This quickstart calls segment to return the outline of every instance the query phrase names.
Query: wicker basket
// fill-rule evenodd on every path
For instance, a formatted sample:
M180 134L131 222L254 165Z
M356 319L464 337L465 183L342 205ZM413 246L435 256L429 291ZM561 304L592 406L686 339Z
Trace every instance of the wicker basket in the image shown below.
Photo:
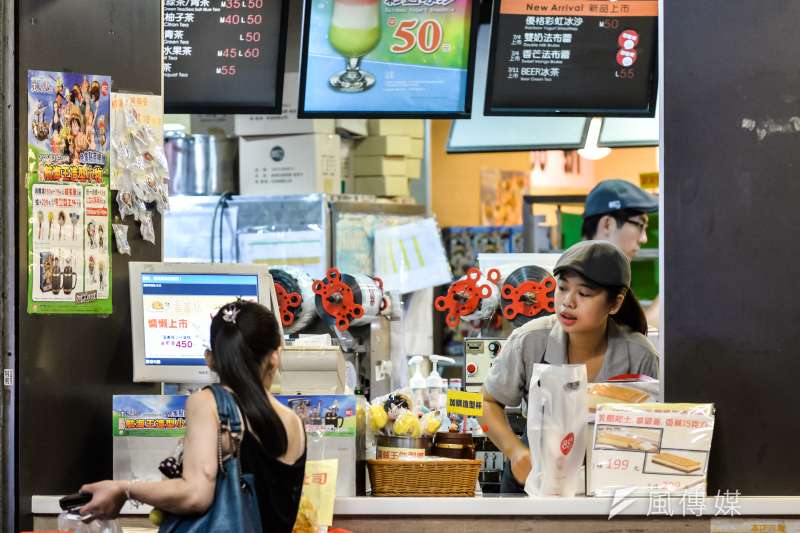
M368 460L368 467L373 496L396 497L445 497L460 496L471 497L475 495L475 489L481 465L481 460L416 461L406 460Z

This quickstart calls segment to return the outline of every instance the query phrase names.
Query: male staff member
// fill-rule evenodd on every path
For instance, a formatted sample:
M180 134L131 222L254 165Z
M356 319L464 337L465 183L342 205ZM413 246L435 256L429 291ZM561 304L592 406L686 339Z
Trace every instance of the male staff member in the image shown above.
M647 230L650 213L658 212L658 198L626 180L613 179L600 182L590 193L586 199L583 217L582 236L583 240L605 240L616 244L631 261L643 245L647 243ZM657 296L655 300L644 312L649 324L658 327L659 315L659 302Z

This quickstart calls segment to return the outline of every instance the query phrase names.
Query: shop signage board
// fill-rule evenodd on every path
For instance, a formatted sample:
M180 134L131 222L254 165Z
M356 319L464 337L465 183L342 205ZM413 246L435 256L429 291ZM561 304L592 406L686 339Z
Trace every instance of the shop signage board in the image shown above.
M26 182L28 193L28 312L34 314L108 314L112 313L110 207L108 160L110 141L109 131L111 80L109 76L29 70L27 80L28 112L28 169Z
M495 2L485 107L485 115L553 115L654 116L657 87L658 0L500 0Z
M366 116L439 117L469 118L477 23L478 1L468 0L310 0L305 3L299 116L310 117L362 117Z
M447 412L450 414L458 414L479 417L483 415L483 397L482 393L466 392L451 389L447 391Z
M165 112L170 113L281 113L288 4L287 0L165 0L163 13L164 33L164 82Z

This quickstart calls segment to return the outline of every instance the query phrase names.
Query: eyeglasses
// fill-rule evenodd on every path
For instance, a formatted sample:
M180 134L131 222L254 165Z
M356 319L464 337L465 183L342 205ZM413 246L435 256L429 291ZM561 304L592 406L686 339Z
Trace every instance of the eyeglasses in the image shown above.
M641 234L645 232L647 228L647 223L632 219L628 219L624 222L631 224L635 226L639 229L639 233Z

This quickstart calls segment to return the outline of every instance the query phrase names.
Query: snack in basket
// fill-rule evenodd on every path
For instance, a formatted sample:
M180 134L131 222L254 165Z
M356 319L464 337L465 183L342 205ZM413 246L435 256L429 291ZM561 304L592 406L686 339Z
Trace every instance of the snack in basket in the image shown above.
M404 409L398 416L394 423L394 433L398 436L408 436L416 438L420 437L422 434L422 427L419 419L415 413Z
M425 436L432 436L437 432L441 425L441 415L439 411L432 411L426 414L421 418L422 434Z
M373 432L378 432L386 426L389 420L388 415L381 404L372 404L369 408L369 413L370 427Z
M652 462L664 466L686 473L690 473L702 468L702 464L699 462L686 457L670 453L660 453L652 456Z

